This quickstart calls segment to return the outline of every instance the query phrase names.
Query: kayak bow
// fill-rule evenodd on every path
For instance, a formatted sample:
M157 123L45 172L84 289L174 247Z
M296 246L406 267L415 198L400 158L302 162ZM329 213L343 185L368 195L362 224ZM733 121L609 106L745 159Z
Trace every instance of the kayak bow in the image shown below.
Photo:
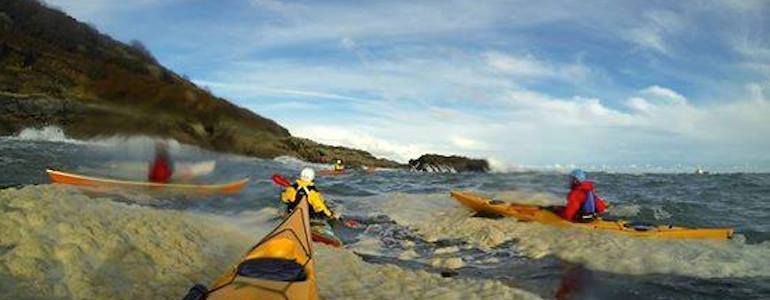
M310 239L311 235L307 201L303 200L287 218L249 251L245 255L242 261L214 282L206 297L201 299L215 300L220 299L240 299L244 300L259 299L318 299L315 270L313 256L314 252Z
M580 228L592 230L603 230L638 237L649 237L673 239L713 239L722 240L731 238L735 232L733 228L688 228L663 225L652 225L618 220L614 221L598 219L589 223L576 223L565 220L550 210L540 206L511 203L485 198L469 192L452 191L451 196L466 207L478 212L513 217L521 221L530 221L555 226Z

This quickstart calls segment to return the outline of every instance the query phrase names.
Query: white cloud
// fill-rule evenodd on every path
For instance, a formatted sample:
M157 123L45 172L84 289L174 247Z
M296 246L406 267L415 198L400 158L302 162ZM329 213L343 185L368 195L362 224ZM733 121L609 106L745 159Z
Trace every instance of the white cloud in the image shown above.
M530 76L540 77L543 76L553 76L555 72L548 67L542 62L530 55L520 56L507 55L497 52L489 52L484 55L489 65L498 70L505 72L509 74L529 77Z
M454 135L456 136L450 136L449 138L452 144L457 147L461 149L468 150L477 150L485 148L484 144L476 140L470 138Z
M89 21L95 18L98 18L106 14L112 13L132 11L165 4L180 0L134 0L130 1L114 0L44 0L45 3L53 7L61 9L80 20Z
M215 88L221 92L232 94L270 95L277 96L293 96L307 98L315 100L320 99L342 100L349 101L368 101L367 99L317 91L267 87L250 84L226 82L215 82L203 80L192 80L197 85L209 88Z
M653 105L643 98L638 97L634 97L627 100L626 103L627 106L635 110L642 112L648 112L653 106Z
M566 81L575 81L586 80L591 74L591 70L587 67L581 64L557 64L540 60L532 55L524 55L520 56L502 53L494 51L490 51L481 55L493 69L516 77L527 78L555 78L562 79Z
M652 85L640 91L640 93L646 95L659 99L666 101L669 101L676 104L683 104L687 102L686 97L668 88L663 87L656 85Z
M322 143L350 147L367 151L378 157L386 157L404 163L411 159L414 159L425 153L434 152L429 149L421 145L396 141L391 141L375 137L369 134L348 127L330 126L302 126L292 129L292 133L297 136L309 138Z
M661 53L667 54L669 51L666 45L660 32L653 28L642 27L638 27L632 29L628 31L630 41L640 46L654 50L655 50Z
M632 42L644 48L651 49L663 54L671 55L671 48L667 42L668 38L675 36L685 28L684 16L668 10L652 10L643 13L643 17L636 24L626 31L627 39Z

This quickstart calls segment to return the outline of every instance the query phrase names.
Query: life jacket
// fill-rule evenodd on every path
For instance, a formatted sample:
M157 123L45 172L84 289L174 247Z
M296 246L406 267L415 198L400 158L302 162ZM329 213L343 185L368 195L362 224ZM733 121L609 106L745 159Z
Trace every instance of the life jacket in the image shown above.
M326 205L325 201L312 182L306 182L298 179L295 183L285 189L281 196L282 201L287 204L287 211L289 213L295 209L301 199L306 198L309 204L312 209L308 212L311 218L329 218L333 216L333 212L330 211Z
M292 200L288 202L287 209L287 213L293 211L295 207L299 204L300 200L305 197L309 197L310 192L313 191L318 192L314 184L305 185L301 185L296 182L291 185L295 192Z
M148 180L151 182L160 183L168 183L171 177L173 172L173 168L169 162L169 159L167 155L158 155L155 159L150 168L148 176Z

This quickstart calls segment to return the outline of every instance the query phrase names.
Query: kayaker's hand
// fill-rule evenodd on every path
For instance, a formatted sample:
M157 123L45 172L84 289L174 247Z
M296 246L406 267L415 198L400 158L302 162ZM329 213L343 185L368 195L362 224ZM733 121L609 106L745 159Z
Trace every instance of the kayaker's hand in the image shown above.
M342 216L338 213L334 212L336 213L333 213L332 218L338 221L342 219Z

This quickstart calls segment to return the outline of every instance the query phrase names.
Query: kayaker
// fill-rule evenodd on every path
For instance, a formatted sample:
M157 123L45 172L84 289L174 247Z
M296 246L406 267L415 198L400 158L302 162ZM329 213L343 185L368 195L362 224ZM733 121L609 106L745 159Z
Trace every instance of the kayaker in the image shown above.
M324 199L320 192L316 188L314 183L315 171L310 168L306 168L301 171L299 180L298 178L295 183L285 188L281 195L281 200L287 204L287 212L291 212L299 203L303 197L307 197L309 203L312 208L310 212L310 219L339 219L339 215L333 212L328 208Z
M168 150L168 145L164 142L160 141L155 144L155 156L154 160L150 166L148 174L148 181L156 183L168 183L170 179L173 174L173 167Z
M343 171L344 169L344 165L343 165L341 160L337 159L333 167L333 170L337 172Z
M606 202L594 192L594 182L586 180L586 172L580 169L576 169L569 173L570 187L570 191L567 196L567 206L562 210L561 215L564 219L576 222L589 222L593 220L600 214L604 213L606 209Z

